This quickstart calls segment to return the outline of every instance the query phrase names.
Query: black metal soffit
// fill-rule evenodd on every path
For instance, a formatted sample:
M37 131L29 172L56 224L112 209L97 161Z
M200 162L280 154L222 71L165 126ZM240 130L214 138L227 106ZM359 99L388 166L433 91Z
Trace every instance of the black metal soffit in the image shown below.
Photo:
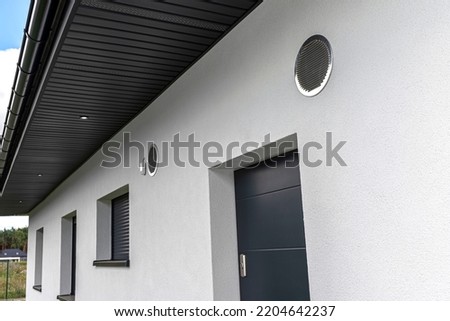
M30 85L32 93L19 117L19 125L13 136L4 171L0 179L0 186L3 191L0 201L0 215L27 214L109 139L143 110L255 8L260 4L263 0L75 0L61 16L59 24L53 22L53 28L59 26L58 34L42 55L41 72ZM79 120L84 115L89 116L88 120Z

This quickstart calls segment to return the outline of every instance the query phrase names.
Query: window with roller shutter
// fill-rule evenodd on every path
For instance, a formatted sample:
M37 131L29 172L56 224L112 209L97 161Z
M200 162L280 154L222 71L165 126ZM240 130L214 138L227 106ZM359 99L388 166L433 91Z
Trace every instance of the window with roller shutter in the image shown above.
M112 260L129 260L129 194L127 193L112 200L111 203L112 216L111 219L112 231L111 235L112 245L111 247L112 251Z

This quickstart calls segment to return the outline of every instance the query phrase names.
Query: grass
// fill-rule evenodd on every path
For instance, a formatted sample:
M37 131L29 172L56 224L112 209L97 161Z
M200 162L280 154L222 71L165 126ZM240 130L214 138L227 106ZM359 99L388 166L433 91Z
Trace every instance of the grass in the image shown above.
M8 296L8 300L12 299L16 299L25 298L26 280L26 262L9 262L9 273ZM5 300L6 282L7 262L0 261L0 300Z

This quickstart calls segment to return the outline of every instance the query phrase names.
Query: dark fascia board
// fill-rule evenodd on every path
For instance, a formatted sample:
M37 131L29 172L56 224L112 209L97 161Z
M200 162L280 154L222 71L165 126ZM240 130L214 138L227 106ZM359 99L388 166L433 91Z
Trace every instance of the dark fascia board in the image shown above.
M18 66L14 80L14 87L11 94L9 106L5 121L5 125L2 137L2 156L6 142L8 147L0 179L0 197L4 192L5 188L22 140L32 114L32 106L37 90L41 87L43 75L46 67L59 30L62 22L70 5L78 4L80 0L33 0L30 4L27 20L19 56ZM14 98L18 91L25 94L18 115L10 110ZM11 116L17 117L15 128L8 127L8 122ZM50 8L47 14L42 17L42 10L34 10L34 8L38 8L46 6ZM17 82L21 74L28 74L27 81L21 82ZM25 45L30 39L34 42L39 44L39 48ZM21 66L23 61L27 61L28 70L24 71ZM32 21L39 21L35 30L31 24ZM33 40L32 36L37 36L43 38ZM10 141L5 140L11 135ZM17 83L21 84L17 88Z

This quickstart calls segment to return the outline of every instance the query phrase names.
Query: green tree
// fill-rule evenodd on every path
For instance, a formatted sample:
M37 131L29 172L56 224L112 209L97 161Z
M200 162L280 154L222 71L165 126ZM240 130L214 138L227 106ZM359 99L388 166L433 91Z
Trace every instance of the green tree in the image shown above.
M11 229L0 231L0 247L3 251L3 249L19 249L25 252L27 251L28 228L20 228L16 229L11 227Z

